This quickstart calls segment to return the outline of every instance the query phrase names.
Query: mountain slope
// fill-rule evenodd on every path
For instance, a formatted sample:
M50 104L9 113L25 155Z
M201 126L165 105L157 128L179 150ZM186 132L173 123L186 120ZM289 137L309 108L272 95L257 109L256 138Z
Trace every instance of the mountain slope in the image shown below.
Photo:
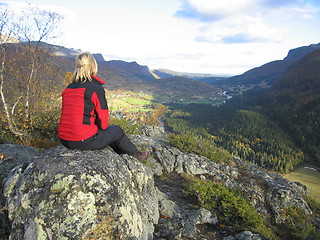
M155 79L154 75L151 73L150 69L146 66L139 65L138 63L134 62L127 62L119 60L114 60L110 61L103 61L99 62L99 70L106 71L111 71L115 74L123 75L124 74L136 80L147 81L154 79Z
M273 87L270 92L271 96L274 97L277 102L275 103L282 105L287 108L302 108L307 106L316 109L320 109L320 48L308 54L302 58L292 65L279 81L277 81Z
M206 83L197 81L189 78L176 76L171 78L158 79L150 81L143 85L147 88L153 92L158 101L165 102L178 102L182 103L191 102L195 102L200 101L204 99L209 99L215 97L219 95L217 88L213 86Z
M139 65L137 62L127 62L120 60L105 61L101 54L93 54L97 60L98 64L98 76L106 81L106 88L109 90L120 90L145 91L153 93L158 96L170 94L169 98L164 99L179 99L183 98L187 95L189 99L202 99L204 96L208 98L218 93L216 88L206 83L185 77L171 77L178 72L173 72L169 73L165 76L151 70L146 66ZM61 68L67 72L73 72L74 68L74 59L77 54L79 54L78 50L69 49L62 47L52 46L55 50L55 54L57 55L57 59L62 63ZM204 75L196 75L199 77Z
M290 66L285 74L269 89L262 91L249 91L243 94L241 99L235 97L229 103L234 104L229 109L233 107L240 109L248 109L262 114L273 121L277 125L287 134L288 139L294 143L297 147L301 149L304 154L306 160L311 159L316 164L320 164L320 127L319 129L320 116L320 48L307 54ZM243 105L238 107L239 103L243 103Z
M266 83L271 86L278 80L282 77L292 64L293 64L307 54L315 50L320 48L320 43L316 44L313 44L309 46L305 46L290 50L287 56L282 60L273 61L265 64L261 66L250 70L241 75L235 76L228 79L227 83L236 85L257 84Z

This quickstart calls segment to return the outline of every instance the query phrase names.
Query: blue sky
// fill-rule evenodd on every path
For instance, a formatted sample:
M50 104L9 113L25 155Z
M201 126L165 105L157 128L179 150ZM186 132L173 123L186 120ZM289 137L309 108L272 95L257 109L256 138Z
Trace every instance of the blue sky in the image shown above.
M151 69L165 68L177 71L199 73L206 73L236 75L271 61L283 59L290 49L320 42L320 0L170 0L92 0L88 1L62 0L28 0L32 5L57 12L64 16L61 28L63 34L55 43L64 46L94 53L102 53L106 60L114 60L135 61L142 65L146 65ZM18 12L28 3L24 1L3 0L0 4Z

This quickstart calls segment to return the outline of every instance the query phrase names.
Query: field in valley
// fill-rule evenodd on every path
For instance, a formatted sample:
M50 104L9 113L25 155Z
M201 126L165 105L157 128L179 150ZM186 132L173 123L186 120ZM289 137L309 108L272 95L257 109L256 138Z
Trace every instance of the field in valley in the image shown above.
M124 91L108 91L107 94L108 105L111 111L120 112L148 112L153 111L154 102L153 99L152 95L141 92L139 93L128 91L122 92Z
M287 174L286 174L282 176L289 180L295 182L299 182L307 186L309 191L309 197L310 197L320 203L320 172L314 169L317 169L313 166L305 164L303 164L293 171Z
M154 111L155 106L162 103L176 103L189 104L193 103L204 104L210 104L215 106L220 105L226 100L226 96L219 96L210 99L205 97L197 96L189 96L179 97L174 93L167 92L160 95L159 93L155 94L152 94L141 91L140 92L126 91L116 90L114 91L107 91L106 95L107 97L109 108L111 111L120 112L150 112Z

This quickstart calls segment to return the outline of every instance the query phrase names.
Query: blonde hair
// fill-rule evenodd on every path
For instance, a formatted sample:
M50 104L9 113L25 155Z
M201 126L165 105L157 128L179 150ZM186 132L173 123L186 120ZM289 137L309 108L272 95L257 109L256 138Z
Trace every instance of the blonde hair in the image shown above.
M78 55L77 54L76 61L76 67L72 77L72 81L75 82L81 81L84 82L88 80L91 81L92 79L92 77L91 76L96 74L98 70L98 68L96 60L91 53L87 52L85 52Z

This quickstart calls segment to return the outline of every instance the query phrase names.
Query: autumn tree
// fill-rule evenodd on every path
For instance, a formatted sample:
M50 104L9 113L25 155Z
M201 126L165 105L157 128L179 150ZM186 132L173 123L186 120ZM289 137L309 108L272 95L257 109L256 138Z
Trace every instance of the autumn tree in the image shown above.
M23 140L30 138L30 134L36 126L39 115L50 111L50 107L56 99L60 85L57 80L61 75L58 68L56 66L50 45L44 43L54 39L58 35L57 31L62 18L59 14L49 11L30 6L28 10L18 13L11 13L6 10L2 10L0 34L2 36L1 41L1 75L0 95L6 122L10 132L18 136ZM8 37L13 37L18 43L13 44L8 41Z

